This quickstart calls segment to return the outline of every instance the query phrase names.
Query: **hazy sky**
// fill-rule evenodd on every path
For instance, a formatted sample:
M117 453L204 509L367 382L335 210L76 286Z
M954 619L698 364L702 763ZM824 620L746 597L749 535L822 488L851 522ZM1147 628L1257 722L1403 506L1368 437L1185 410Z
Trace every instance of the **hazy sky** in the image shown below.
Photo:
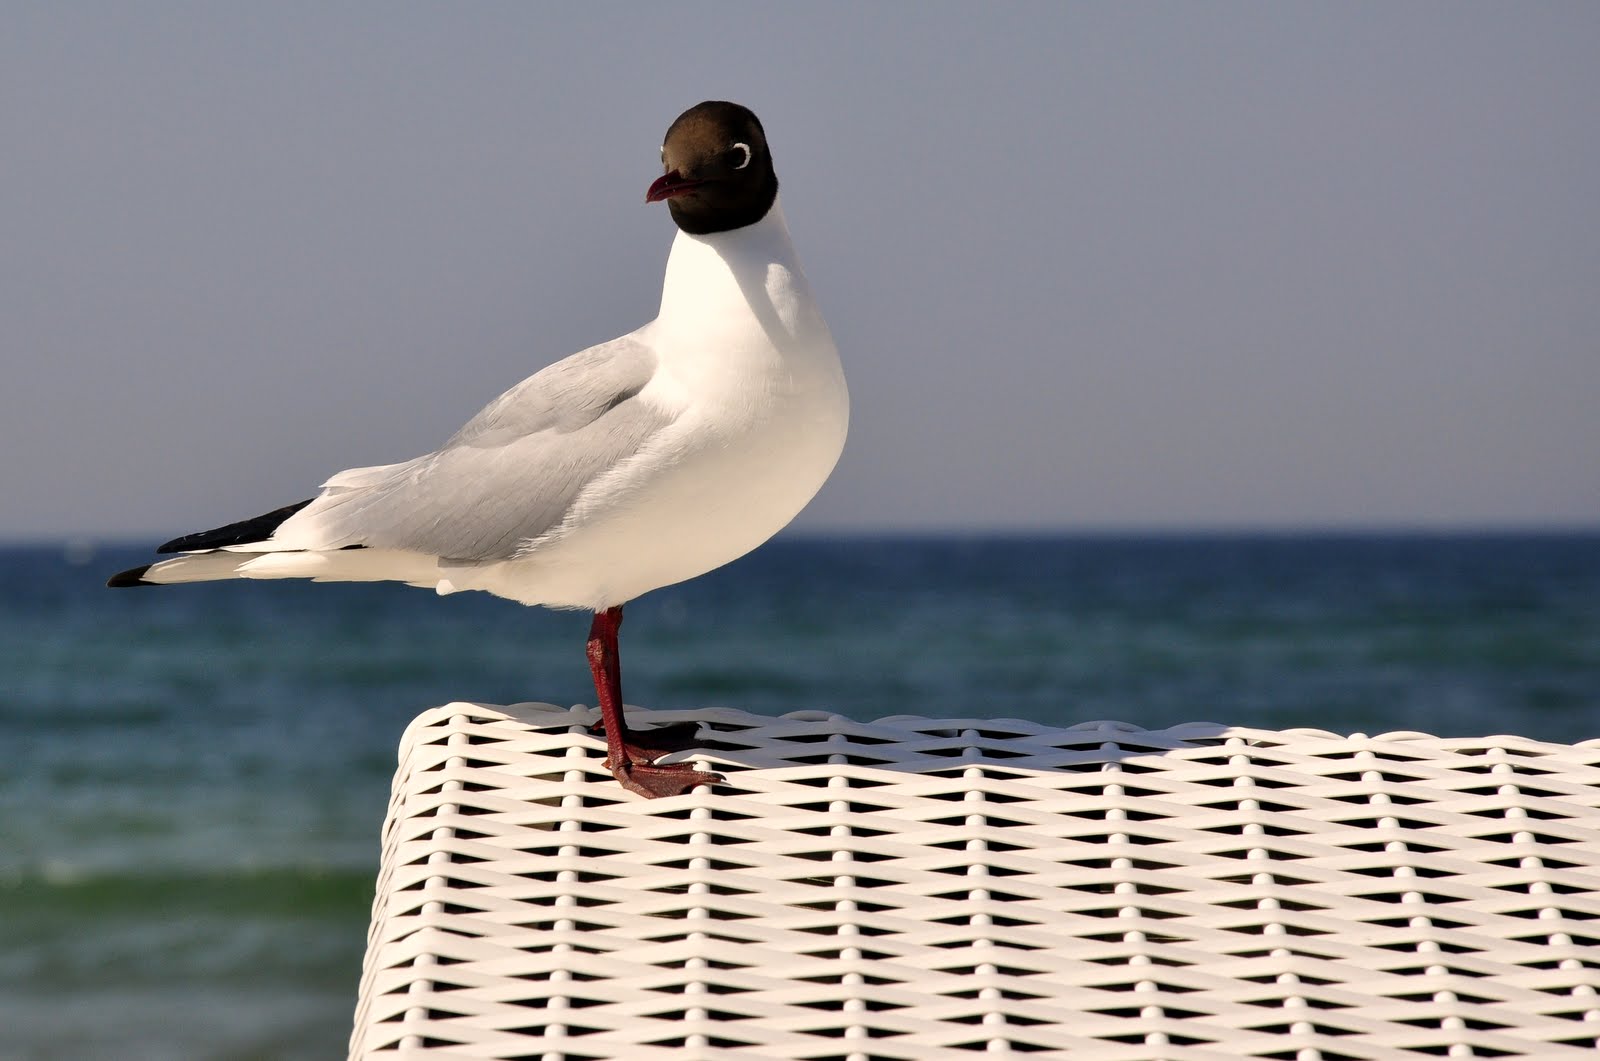
M797 525L812 528L1600 524L1600 4L705 5L4 3L0 50L0 537L169 535L219 524L300 499L338 468L402 460L435 447L483 403L544 364L651 319L673 227L664 208L643 203L666 124L695 101L728 97L753 107L769 131L791 229L844 357L854 399L851 439L837 472Z

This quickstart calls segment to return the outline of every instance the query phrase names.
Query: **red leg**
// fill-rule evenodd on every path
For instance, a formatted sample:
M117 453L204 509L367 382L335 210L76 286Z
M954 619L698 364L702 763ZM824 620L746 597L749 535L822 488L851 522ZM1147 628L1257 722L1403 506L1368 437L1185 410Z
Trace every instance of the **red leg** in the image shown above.
M634 762L653 763L662 756L698 746L699 723L683 722L664 725L641 731L627 729L622 710L620 659L617 638L622 619L622 607L618 607L597 614L590 633L589 656L602 709L602 721L591 728L594 733L601 734L609 731L608 720L614 717L622 723L624 747ZM615 715L606 712L605 705L609 701L616 705Z
M624 788L650 798L680 794L699 784L715 784L722 780L721 775L695 770L688 764L656 765L654 759L667 752L690 746L684 742L696 727L688 726L662 727L669 731L652 740L656 730L642 731L637 742L627 729L622 708L620 661L617 638L622 618L622 606L595 613L587 645L587 655L597 694L607 743L607 764Z

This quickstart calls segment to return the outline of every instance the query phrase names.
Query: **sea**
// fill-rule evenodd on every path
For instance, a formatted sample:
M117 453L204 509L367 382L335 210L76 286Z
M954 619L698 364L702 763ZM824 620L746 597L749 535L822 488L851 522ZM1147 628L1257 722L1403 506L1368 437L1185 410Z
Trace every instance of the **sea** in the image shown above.
M262 1059L343 1057L354 1005L397 739L415 713L449 701L592 703L583 647L588 616L531 609L473 593L444 597L400 586L238 583L107 591L106 576L151 558L146 548L79 544L0 549L0 1059ZM770 715L818 708L861 719L900 715L1028 719L1059 726L1109 718L1152 729L1201 720L1256 727L1525 737L1565 743L1600 737L1600 534L1420 534L783 537L722 570L630 603L621 636L627 702L662 709L727 706Z

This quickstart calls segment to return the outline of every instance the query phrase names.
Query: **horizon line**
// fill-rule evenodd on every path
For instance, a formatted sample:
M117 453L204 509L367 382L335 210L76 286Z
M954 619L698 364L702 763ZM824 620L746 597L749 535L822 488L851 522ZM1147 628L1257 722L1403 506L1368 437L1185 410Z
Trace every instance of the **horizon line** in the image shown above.
M996 525L949 525L785 528L769 540L852 540L973 539L1018 540L1085 539L1392 537L1559 537L1600 535L1600 522L1482 521L1439 521L1260 523L1172 523ZM12 535L0 531L0 548L132 549L144 546L151 550L171 535L131 533L98 535L75 533Z

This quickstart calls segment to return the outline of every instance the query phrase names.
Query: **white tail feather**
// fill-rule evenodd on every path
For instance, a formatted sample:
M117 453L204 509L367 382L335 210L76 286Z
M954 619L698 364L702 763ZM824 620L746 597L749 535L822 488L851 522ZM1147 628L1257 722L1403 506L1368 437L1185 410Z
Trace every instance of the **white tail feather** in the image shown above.
M188 554L154 564L139 577L146 583L171 584L222 580L238 577L239 568L250 559L251 555L229 552L207 552Z
M317 581L398 581L424 587L434 587L441 577L437 559L396 550L344 550L332 552L248 552L229 549L188 554L154 564L141 576L144 581L162 584L198 582L240 578L263 579L305 578Z

